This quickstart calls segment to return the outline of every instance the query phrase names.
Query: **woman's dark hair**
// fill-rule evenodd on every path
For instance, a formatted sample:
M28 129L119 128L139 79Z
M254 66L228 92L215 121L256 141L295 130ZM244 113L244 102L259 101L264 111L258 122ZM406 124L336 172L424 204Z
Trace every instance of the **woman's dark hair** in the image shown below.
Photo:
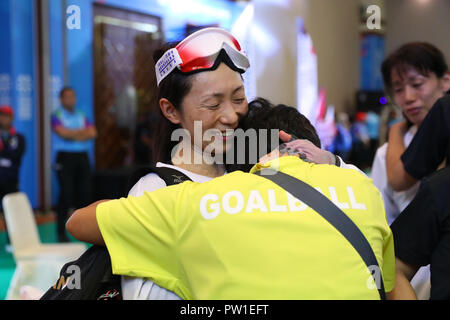
M448 70L448 66L445 60L443 53L437 48L429 43L421 42L411 42L413 43L408 43L402 46L386 58L382 64L381 69L382 74L385 87L388 93L391 94L392 88L392 82L391 75L393 70L397 69L400 73L404 73L408 67L412 67L425 76L428 76L429 72L434 73L438 78L442 78Z
M307 118L299 112L296 108L282 104L275 105L263 98L258 98L249 103L249 109L248 113L240 122L239 128L245 131L249 129L254 129L258 132L261 129L278 129L293 135L299 139L304 139L308 140L320 148L321 144L320 140L315 129ZM233 163L227 165L227 172L238 170L248 172L255 163L251 159L250 155L251 151L250 148L258 147L257 154L262 155L269 153L284 142L279 139L276 145L272 145L271 134L267 134L267 143L261 144L259 140L261 138L257 133L258 142L254 145L250 146L247 140L245 144L245 150L236 150L237 143L235 146L234 154L238 156L238 152L245 152L245 164L240 164L234 159ZM259 150L260 146L266 146L265 150Z
M180 70L175 69L161 81L158 90L158 104L160 99L165 98L170 101L177 110L181 110L181 104L184 98L189 92L192 86L190 79L191 77L187 74L183 74ZM153 161L170 162L171 160L171 150L177 145L178 141L171 141L172 132L180 126L175 124L174 124L165 117L158 105L158 123L153 148ZM168 43L155 51L153 55L153 59L155 63L160 59L167 50L175 47L178 43Z

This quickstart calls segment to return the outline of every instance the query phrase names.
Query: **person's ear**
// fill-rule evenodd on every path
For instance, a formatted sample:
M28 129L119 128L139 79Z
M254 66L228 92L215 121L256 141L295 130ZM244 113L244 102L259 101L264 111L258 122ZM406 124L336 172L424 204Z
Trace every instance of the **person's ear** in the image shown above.
M449 91L450 89L450 71L447 71L444 75L440 80L444 95L447 91Z
M175 107L169 100L165 98L161 98L159 102L159 105L161 110L163 114L168 120L174 124L180 124L180 116L179 112Z

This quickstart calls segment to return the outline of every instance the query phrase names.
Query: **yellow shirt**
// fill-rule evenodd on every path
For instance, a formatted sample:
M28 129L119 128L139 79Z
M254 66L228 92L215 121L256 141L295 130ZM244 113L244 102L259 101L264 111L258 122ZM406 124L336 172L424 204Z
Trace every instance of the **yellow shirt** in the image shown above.
M187 182L148 193L141 197L129 197L100 204L97 208L97 218L100 229L110 254L114 273L151 279L158 285L174 292L184 299L380 299L373 280L365 264L357 252L341 234L317 213L265 178L237 171L204 183ZM353 170L327 165L316 165L304 162L296 157L283 157L266 165L278 166L279 170L300 179L318 189L338 205L357 225L370 243L379 262L387 293L393 289L395 275L393 237L387 222L380 194L367 177ZM256 165L251 171L259 170L264 166Z

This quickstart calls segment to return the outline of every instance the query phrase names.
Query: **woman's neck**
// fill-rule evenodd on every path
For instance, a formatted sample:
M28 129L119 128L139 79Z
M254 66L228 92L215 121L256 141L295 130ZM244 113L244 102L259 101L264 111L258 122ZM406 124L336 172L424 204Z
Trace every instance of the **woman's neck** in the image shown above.
M211 165L204 163L200 164L196 164L192 163L190 164L183 163L179 164L175 165L180 168L200 175L214 178L217 177L221 176L225 174L225 169L224 165L211 164Z
M217 164L214 158L210 156L208 159L205 159L206 155L204 155L200 149L189 145L184 145L182 142L178 147L178 148L171 160L172 164L178 167L191 172L201 175L209 177L217 177L221 176L225 174L225 166L222 164Z

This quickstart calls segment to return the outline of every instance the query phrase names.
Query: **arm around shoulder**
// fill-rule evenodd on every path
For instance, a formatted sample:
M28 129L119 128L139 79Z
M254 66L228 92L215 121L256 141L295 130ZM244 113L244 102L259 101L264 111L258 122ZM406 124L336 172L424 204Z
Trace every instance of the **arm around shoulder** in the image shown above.
M414 290L411 285L410 281L416 272L417 272L418 268L405 263L401 259L396 258L396 273L395 286L393 290L386 295L389 300L418 300Z
M67 231L77 239L81 241L97 245L105 245L97 220L96 214L96 210L98 205L109 200L100 200L86 207L76 210L69 219L66 224Z

